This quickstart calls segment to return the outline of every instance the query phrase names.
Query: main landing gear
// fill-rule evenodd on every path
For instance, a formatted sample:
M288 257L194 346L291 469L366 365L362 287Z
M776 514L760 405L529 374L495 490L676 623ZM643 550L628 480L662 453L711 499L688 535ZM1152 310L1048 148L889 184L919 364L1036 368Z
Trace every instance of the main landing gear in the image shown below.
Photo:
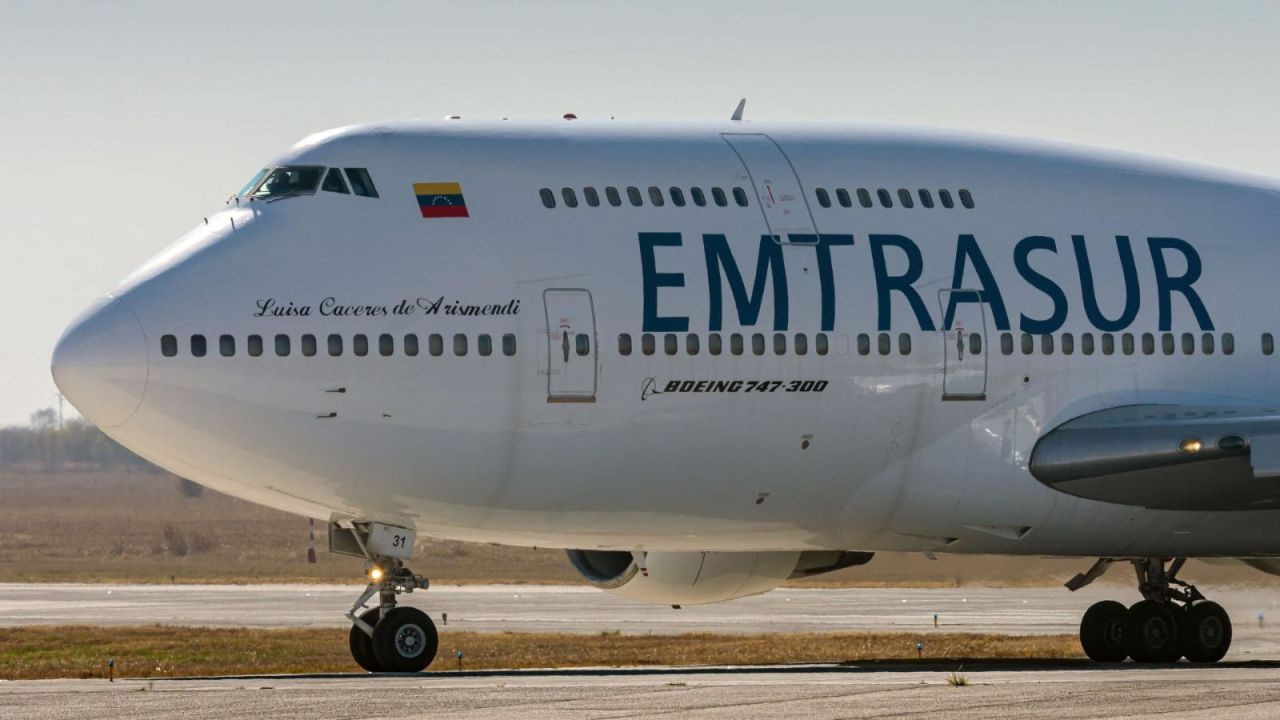
M408 673L422 671L433 661L438 648L438 634L430 617L417 608L396 605L396 597L398 593L428 588L429 580L406 569L400 560L383 561L370 571L370 583L346 615L353 622L349 635L350 651L356 663L369 672L397 672ZM376 595L379 601L377 606L368 609L365 604Z
M1102 601L1090 606L1080 624L1080 640L1086 655L1096 662L1121 662L1128 656L1138 663L1173 663L1184 657L1191 662L1210 663L1219 661L1228 651L1233 636L1229 616L1221 606L1208 600L1193 586L1175 577L1187 558L1175 558L1167 569L1163 558L1141 558L1130 560L1136 572L1139 590L1144 599L1127 608L1117 601ZM1105 572L1114 559L1102 558L1087 572L1076 576L1065 585L1073 592L1090 583Z

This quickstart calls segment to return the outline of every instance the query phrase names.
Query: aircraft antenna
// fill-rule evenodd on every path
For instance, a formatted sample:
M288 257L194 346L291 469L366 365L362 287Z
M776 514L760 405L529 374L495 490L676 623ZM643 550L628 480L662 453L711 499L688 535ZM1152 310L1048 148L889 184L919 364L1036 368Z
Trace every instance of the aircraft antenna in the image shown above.
M746 98L742 98L737 105L730 118L731 121L742 121L746 100Z

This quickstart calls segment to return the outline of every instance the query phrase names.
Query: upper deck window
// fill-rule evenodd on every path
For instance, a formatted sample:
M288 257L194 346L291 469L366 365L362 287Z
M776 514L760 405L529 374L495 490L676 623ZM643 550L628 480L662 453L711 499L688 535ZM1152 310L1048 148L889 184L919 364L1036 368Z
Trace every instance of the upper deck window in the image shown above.
M306 194L313 194L320 183L325 168L312 166L287 166L274 169L266 177L250 194L251 197L271 199L293 195Z

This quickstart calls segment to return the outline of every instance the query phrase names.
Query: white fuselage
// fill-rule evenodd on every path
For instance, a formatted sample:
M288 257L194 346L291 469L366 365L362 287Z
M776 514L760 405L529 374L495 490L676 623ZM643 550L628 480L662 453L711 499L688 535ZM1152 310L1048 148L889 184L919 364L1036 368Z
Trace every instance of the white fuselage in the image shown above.
M1102 503L1059 493L1030 476L1027 459L1038 438L1058 424L1095 410L1130 404L1274 404L1277 358L1263 353L1279 255L1280 185L1203 169L1027 142L927 132L737 122L647 126L579 122L532 124L454 122L343 129L307 139L272 165L368 168L379 198L321 191L269 201L239 197L118 286L104 312L135 316L146 351L98 368L112 391L80 406L114 438L163 468L235 496L323 519L369 519L415 527L423 536L550 547L665 550L895 550L1100 556L1280 555L1279 511L1174 512ZM458 183L468 217L423 217L414 185ZM208 353L193 357L191 336L204 336ZM289 337L289 355L276 355L276 335ZM357 334L368 337L368 355L354 355ZM328 354L329 335L342 337L341 355ZM254 334L264 341L260 357L246 352ZM304 335L316 337L316 355L303 355ZM233 337L234 353L221 355L222 335ZM165 335L175 337L176 354L161 352ZM712 187L726 191L726 207L715 204Z

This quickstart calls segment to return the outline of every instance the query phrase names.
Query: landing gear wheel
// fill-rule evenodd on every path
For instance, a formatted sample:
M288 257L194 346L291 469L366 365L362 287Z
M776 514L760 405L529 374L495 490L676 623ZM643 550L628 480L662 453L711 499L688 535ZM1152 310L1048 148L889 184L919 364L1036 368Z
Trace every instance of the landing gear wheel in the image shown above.
M1156 663L1175 663L1181 655L1181 649L1178 643L1179 618L1175 613L1175 608L1169 604L1148 600L1143 600L1133 605L1129 610L1124 635L1129 655L1137 662Z
M1115 601L1102 601L1094 604L1087 610L1082 619L1079 632L1081 644L1086 655L1095 662L1122 662L1128 654L1124 634L1128 610L1123 604Z
M384 672L419 672L426 668L435 657L438 647L438 636L434 624L426 614L413 607L402 606L393 608L384 615L375 627L372 642L373 652Z
M1180 635L1181 651L1189 661L1199 663L1212 663L1221 660L1229 649L1232 638L1232 626L1228 615L1224 609L1216 603L1204 599L1191 604L1185 609Z
M351 655L358 665L365 670L372 673L382 672L384 670L373 652L372 638L358 626L353 624L350 629L349 636L349 644ZM374 608L363 613L359 619L371 626L376 627L379 620L380 608Z

